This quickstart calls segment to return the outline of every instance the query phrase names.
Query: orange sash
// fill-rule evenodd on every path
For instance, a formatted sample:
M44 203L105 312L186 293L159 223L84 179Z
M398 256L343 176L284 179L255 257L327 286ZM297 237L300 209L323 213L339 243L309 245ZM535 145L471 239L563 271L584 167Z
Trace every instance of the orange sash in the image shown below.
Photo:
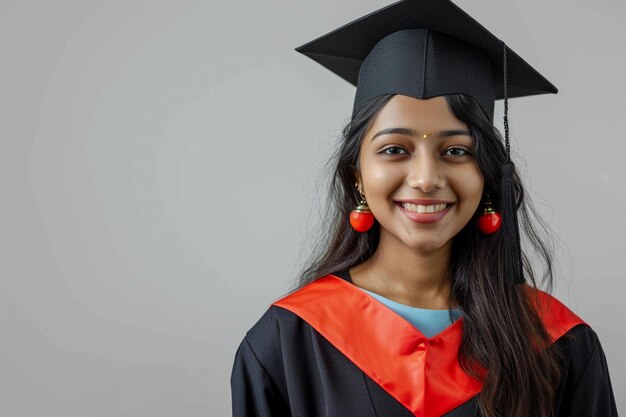
M409 410L417 417L438 417L456 408L480 392L483 383L470 377L461 368L456 358L462 336L463 316L436 335L429 339L402 317L353 284L339 277L330 274L314 281L273 303L296 314L310 325L374 381ZM537 289L541 306L537 310L554 342L574 326L585 322L554 297Z

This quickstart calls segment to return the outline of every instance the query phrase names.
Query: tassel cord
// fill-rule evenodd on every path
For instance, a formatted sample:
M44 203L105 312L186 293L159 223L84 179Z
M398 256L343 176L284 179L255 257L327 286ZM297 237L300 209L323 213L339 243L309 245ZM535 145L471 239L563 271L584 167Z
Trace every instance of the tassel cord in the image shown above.
M507 78L507 58L506 53L507 49L506 44L503 44L504 70L504 119L506 159L502 167L501 198L501 203L500 208L503 213L502 231L504 270L505 275L513 285L524 283L525 281L523 273L520 234L519 231L517 215L517 203L515 197L515 185L513 179L514 165L510 157L509 126L508 121L508 101Z

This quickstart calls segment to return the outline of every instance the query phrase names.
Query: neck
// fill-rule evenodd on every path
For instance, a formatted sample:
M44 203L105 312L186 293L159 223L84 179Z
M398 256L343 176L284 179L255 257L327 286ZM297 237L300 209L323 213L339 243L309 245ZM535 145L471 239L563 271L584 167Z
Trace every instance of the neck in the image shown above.
M443 246L431 251L421 251L408 247L404 243L391 239L386 239L382 233L378 246L371 258L350 270L353 283L358 286L384 296L398 302L420 308L437 309L443 309L456 308L449 303L450 289L450 283L447 276L450 266L452 239Z

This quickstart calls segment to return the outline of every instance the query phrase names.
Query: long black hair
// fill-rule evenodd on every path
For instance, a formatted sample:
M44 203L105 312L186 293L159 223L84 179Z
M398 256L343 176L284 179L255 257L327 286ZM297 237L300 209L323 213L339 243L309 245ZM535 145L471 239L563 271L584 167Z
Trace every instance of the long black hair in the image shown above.
M541 288L550 293L553 287L553 233L532 206L518 174L514 171L513 176L519 226L522 240L522 262L527 284L512 286L503 269L503 236L498 233L488 236L481 235L476 225L484 204L483 200L471 220L453 239L451 263L448 277L451 283L450 305L458 305L464 314L463 335L458 358L465 372L483 382L478 404L484 417L549 417L553 412L556 390L561 378L559 363L561 356L557 346L553 343L533 305L528 287ZM349 224L349 214L359 201L355 185L354 169L357 165L361 141L381 109L395 94L387 94L375 98L360 109L344 127L339 144L326 167L331 176L320 233L309 258L297 278L296 289L328 274L346 270L370 258L378 247L380 230L378 222L366 233L355 232ZM474 158L484 177L484 190L497 210L500 196L501 167L507 156L501 134L472 97L460 93L445 96L450 109L457 118L467 124L475 140ZM543 265L543 274L537 277L533 261ZM481 369L488 369L487 374L481 373Z

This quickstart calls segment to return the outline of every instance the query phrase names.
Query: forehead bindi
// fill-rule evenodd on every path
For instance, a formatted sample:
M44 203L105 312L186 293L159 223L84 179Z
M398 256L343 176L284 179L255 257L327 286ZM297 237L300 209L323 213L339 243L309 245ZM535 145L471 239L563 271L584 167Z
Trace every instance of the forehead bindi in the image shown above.
M404 127L390 127L379 130L374 129L370 141L371 142L375 141L378 137L383 137L387 135L399 135L406 136L417 139L417 138L430 139L430 138L437 139L441 139L456 136L465 136L469 138L472 138L470 131L464 128L455 128L436 131L429 131L423 130L424 133L420 133L415 129Z

